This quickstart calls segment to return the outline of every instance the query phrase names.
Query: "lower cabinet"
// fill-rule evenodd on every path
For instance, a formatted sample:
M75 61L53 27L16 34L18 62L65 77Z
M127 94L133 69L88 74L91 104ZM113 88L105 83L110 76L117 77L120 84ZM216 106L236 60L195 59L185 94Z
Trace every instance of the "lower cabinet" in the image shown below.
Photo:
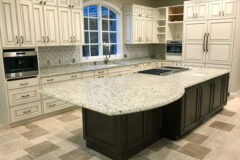
M74 106L74 105L67 103L63 101L60 101L56 99L47 99L43 101L43 107L44 113L49 113L63 109L68 108Z
M225 74L227 75L221 76L216 78L202 83L188 88L185 90L185 94L182 98L175 102L164 107L163 112L163 129L164 135L168 138L176 140L184 135L200 124L207 120L217 112L222 109L225 104L227 103L228 91L229 74Z
M37 102L35 102L26 104L13 107L10 108L10 112L11 118L12 123L28 119L38 116L42 114L41 106L41 102L39 101Z

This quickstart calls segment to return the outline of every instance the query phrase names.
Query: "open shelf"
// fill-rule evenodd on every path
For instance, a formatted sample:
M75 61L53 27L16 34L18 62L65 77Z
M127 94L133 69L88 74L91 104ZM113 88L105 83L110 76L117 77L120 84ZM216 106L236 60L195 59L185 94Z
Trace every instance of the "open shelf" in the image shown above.
M172 24L182 24L184 22L182 21L174 21L172 22L170 21L167 23Z
M181 22L183 21L184 13L184 6L171 6L173 7L169 7L168 10L168 21L171 22Z

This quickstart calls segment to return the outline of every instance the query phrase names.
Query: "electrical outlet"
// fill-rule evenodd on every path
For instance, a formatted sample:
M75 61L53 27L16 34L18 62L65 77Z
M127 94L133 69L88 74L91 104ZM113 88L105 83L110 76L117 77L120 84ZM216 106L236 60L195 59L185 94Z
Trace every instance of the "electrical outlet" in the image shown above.
M76 59L74 58L72 58L72 63L75 63L76 61Z

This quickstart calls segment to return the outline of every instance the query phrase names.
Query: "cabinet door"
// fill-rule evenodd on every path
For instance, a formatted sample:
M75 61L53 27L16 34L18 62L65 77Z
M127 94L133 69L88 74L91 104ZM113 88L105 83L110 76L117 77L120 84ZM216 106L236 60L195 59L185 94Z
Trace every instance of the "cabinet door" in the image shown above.
M146 17L151 18L155 17L154 16L154 12L153 8L148 8L146 9L147 11Z
M198 86L194 86L187 89L186 90L184 98L183 116L183 132L186 132L190 130L197 125L198 119L198 109L199 93Z
M223 79L223 94L222 103L225 104L227 103L228 96L229 82L229 75L226 75Z
M212 43L208 45L208 52L206 54L206 61L207 63L222 64L229 64L229 65L231 64L233 48L232 44L224 44Z
M71 4L72 4L74 8L82 8L82 0L71 0Z
M221 18L222 14L221 16L222 12L222 0L218 0L216 1L210 2L209 5L209 18Z
M83 14L82 10L76 9L72 9L72 28L73 42L74 44L78 44L79 45L84 43L84 39L83 24Z
M43 9L42 5L33 5L33 9L34 21L35 30L36 44L39 45L44 45L45 43L45 33L44 28Z
M46 40L46 44L49 45L58 45L59 43L59 28L58 23L57 8L55 7L48 6L44 6L44 16L45 26Z
M18 47L19 45L19 41L18 26L16 16L17 16L16 14L15 1L13 0L3 0L0 2L1 4L1 8L0 6L1 12L1 27L2 43L3 47L7 48L12 47Z
M184 11L185 9L184 14L184 19L187 20L191 20L195 19L196 7L196 5L194 4L188 4L184 6Z
M148 18L145 22L145 31L144 29L146 36L146 42L148 43L152 43L153 41L153 20L149 19Z
M71 4L71 0L58 0L58 6L63 7L69 7L70 9Z
M133 42L138 43L140 43L141 37L142 34L140 29L142 28L140 28L141 24L140 26L141 22L140 23L141 19L137 17L134 17L133 20Z
M34 47L35 45L35 39L34 24L33 13L32 2L29 0L18 0L16 5L17 7L17 12L19 27L19 31L21 46L24 47Z
M237 4L236 0L223 0L223 16L227 18L235 17L236 13L236 10Z
M200 99L200 108L199 106L200 112L200 120L204 120L206 118L210 115L212 102L211 99L212 101L211 95L212 97L212 84L211 82L207 82L203 84L202 84L200 88L200 96L201 94Z
M234 32L235 20L231 19L227 20L212 20L208 22L208 32L210 33L209 38L209 43L216 42L232 43L233 42Z
M184 61L192 62L205 63L205 59L204 40L205 35L207 32L207 21L197 21L193 22L189 22L185 23L184 28L184 42L183 51Z
M133 5L133 16L140 16L140 11L141 13L140 9L141 10L140 6L136 5Z
M208 3L200 3L196 4L196 11L197 15L196 15L198 19L202 19L200 20L205 19L209 18L208 17Z
M73 40L72 31L71 9L67 8L59 8L59 20L60 28L59 26L60 30L60 43L64 45L67 45L72 44Z
M217 111L218 110L222 107L221 104L222 106L222 101L223 85L223 78L221 77L222 78L215 79L213 85L213 108L212 107L213 112Z

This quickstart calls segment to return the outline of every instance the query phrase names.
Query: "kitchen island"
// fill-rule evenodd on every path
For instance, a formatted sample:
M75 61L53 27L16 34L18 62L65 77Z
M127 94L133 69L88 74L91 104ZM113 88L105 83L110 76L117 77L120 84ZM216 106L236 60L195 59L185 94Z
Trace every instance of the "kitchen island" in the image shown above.
M164 136L165 137L176 140L184 135L195 127L202 123L212 116L226 105L227 101L229 75L228 71L217 70L213 69L193 69L193 70L165 76L160 76L140 74L133 74L124 76L98 79L79 80L51 85L43 88L40 92L45 95L52 97L83 107L83 123L84 137L87 143L87 146L114 159L121 160L127 159Z

